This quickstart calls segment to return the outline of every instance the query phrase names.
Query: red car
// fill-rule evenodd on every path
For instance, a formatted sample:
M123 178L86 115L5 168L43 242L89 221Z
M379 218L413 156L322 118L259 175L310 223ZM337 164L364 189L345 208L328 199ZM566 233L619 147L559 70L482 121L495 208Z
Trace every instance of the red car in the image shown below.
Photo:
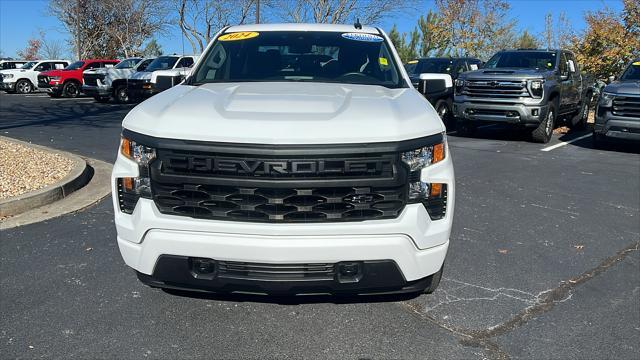
M119 60L92 59L90 60L81 60L75 62L63 69L59 70L54 70L43 72L38 75L38 88L44 90L52 97L77 97L80 93L83 83L83 71L90 69L112 67L119 63Z

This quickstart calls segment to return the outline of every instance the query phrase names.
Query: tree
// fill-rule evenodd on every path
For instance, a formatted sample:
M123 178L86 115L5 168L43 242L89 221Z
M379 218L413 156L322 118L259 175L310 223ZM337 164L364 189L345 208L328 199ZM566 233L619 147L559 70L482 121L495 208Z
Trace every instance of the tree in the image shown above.
M525 29L521 34L516 40L514 46L516 48L534 49L539 47L539 45L538 40Z
M61 59L63 56L63 52L64 52L62 43L58 40L47 39L44 31L40 31L40 39L41 47L39 50L39 57L45 59Z
M414 59L418 57L418 48L420 39L420 35L416 27L409 35L410 39L407 44L406 38L407 34L405 33L400 34L395 23L388 35L396 50L402 62L406 63L408 61Z
M180 0L176 2L178 14L177 23L183 35L191 45L194 54L203 52L208 43L211 41L216 32L227 25L234 24L243 24L247 19L253 9L255 0Z
M76 56L80 58L129 56L140 51L139 47L152 35L162 31L168 25L170 20L167 16L167 8L164 0L50 0L49 7L51 13L60 20L72 37Z
M270 7L276 12L278 17L283 20L298 23L302 22L325 23L335 24L352 23L359 19L362 24L373 24L400 12L409 9L408 0L402 0L391 1L387 0L278 0L270 3Z
M163 53L162 47L157 43L156 39L152 39L146 46L143 51L143 56L148 57L156 57L162 55Z
M28 44L26 48L22 50L17 51L17 54L20 59L29 60L38 60L38 54L42 45L40 39L34 38L28 39Z
M573 45L577 60L582 64L585 71L599 78L605 78L611 75L616 75L620 73L628 62L640 55L640 4L635 0L623 0L623 9L621 14L608 8L585 13L586 28L582 36L573 38Z
M557 22L554 22L553 14L549 12L545 17L545 26L541 36L540 42L550 49L566 49L571 47L575 34L570 22L567 17L565 12L561 12L559 13Z
M444 23L444 19L436 13L430 10L429 11L426 17L420 16L418 23L418 28L421 34L420 41L420 52L423 57L434 56L440 57L446 54L450 39L448 28Z

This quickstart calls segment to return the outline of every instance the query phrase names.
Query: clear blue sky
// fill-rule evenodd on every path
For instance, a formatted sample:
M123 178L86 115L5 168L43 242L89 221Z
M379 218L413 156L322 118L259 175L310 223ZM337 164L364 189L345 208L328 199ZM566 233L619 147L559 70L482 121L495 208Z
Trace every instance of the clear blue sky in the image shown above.
M47 34L47 38L64 41L69 38L66 31L55 17L48 15L48 0L0 0L0 50L3 56L15 57L16 51L25 47L29 38L37 35L41 29ZM622 0L511 0L511 17L517 20L518 28L522 30L526 29L534 35L538 35L543 30L545 14L550 11L554 13L565 12L574 29L581 30L585 27L583 17L585 11L600 9L606 6L619 11L622 7ZM412 30L421 14L426 14L433 6L433 1L427 0L418 1L419 12L401 15L386 20L380 25L388 32L394 23L398 25L398 29L402 32L408 32ZM182 45L179 30L171 29L170 34L158 39L165 53L182 52Z

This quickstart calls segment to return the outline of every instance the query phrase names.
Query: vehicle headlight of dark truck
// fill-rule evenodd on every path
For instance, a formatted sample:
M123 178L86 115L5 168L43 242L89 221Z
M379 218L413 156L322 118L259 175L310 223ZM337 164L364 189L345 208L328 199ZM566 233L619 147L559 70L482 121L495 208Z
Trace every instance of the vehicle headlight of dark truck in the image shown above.
M593 133L594 144L596 148L605 137L610 137L640 141L640 59L637 59L628 65L620 79L606 86L601 93L596 109L596 114Z
M562 50L511 50L499 52L488 61L483 69L462 74L455 82L454 89L455 93L453 111L457 119L457 131L463 135L468 135L474 132L480 122L492 122L516 124L532 129L531 135L534 141L546 143L550 140L554 127L561 116L569 118L568 125L575 127L586 127L589 106L593 90L583 78L572 53Z

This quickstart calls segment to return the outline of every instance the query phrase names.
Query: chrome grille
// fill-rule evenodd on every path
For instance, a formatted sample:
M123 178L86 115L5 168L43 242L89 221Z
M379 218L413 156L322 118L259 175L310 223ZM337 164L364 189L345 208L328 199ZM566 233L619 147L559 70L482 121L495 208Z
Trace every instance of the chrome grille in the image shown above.
M463 94L472 97L497 97L508 98L529 97L530 95L527 89L527 85L526 81L502 80L466 80L462 93Z
M629 117L640 118L640 96L615 96L613 102L613 106L612 113L615 115Z

